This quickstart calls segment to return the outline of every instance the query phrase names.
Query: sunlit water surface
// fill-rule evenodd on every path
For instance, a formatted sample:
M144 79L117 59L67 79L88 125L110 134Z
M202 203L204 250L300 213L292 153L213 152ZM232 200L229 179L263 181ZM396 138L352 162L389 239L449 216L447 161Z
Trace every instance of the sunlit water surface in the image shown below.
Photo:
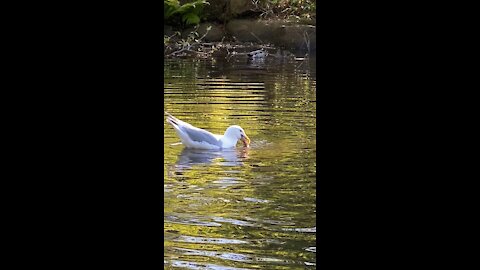
M220 151L190 150L181 145L172 127L165 122L164 133L164 198L164 269L313 269L317 266L316 255L316 99L315 60L270 61L255 63L240 58L228 60L165 60L164 74L164 105L167 112L195 126L220 134L229 126L234 124L242 126L252 141L250 148L246 148L239 142L236 149Z

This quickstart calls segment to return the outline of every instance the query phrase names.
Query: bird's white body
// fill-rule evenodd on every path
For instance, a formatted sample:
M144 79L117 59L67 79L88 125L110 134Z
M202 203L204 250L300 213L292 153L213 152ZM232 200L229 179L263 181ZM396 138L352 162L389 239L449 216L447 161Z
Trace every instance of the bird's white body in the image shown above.
M226 130L224 135L213 134L205 130L198 128L178 119L167 113L166 114L168 115L167 122L172 125L184 146L188 148L205 149L214 149L214 150L231 148L235 147L239 139L243 141L244 145L248 147L250 140L241 127L236 125L231 126Z

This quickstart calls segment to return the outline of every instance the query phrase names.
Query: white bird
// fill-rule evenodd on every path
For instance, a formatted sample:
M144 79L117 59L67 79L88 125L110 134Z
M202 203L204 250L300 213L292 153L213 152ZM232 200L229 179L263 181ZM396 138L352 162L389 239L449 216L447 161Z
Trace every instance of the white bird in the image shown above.
M188 148L207 149L218 149L231 148L235 147L239 139L243 142L244 146L248 147L250 143L250 140L243 129L237 125L233 125L227 128L224 135L219 135L213 134L203 129L198 128L176 118L169 113L165 112L168 115L167 122L172 125L184 146Z

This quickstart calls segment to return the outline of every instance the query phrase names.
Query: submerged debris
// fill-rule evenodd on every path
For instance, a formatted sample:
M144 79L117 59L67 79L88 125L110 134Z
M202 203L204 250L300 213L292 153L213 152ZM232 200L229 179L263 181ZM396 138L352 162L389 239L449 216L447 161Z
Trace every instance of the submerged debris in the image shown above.
M295 55L287 50L283 50L270 44L264 44L260 45L249 42L223 41L217 42L203 42L203 37L204 39L210 29L208 27L206 33L200 37L194 29L186 38L182 38L180 32L176 32L174 35L164 38L164 56L167 58L200 58L223 57L228 60L233 59L243 58L248 61L257 62L262 62L268 59L274 59L278 60L289 59L294 59Z

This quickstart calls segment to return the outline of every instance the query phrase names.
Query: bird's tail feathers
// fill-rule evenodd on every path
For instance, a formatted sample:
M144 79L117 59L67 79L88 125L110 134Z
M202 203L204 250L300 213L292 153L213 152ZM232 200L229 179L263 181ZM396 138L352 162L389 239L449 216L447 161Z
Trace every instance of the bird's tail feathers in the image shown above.
M181 121L169 113L165 111L165 114L170 118L178 122L179 121Z
M171 117L168 117L167 120L168 123L172 125L178 126L178 124L175 118Z
M168 116L167 118L167 122L173 125L174 123L174 125L178 125L179 124L178 122L179 120L169 113L165 111L164 113Z

